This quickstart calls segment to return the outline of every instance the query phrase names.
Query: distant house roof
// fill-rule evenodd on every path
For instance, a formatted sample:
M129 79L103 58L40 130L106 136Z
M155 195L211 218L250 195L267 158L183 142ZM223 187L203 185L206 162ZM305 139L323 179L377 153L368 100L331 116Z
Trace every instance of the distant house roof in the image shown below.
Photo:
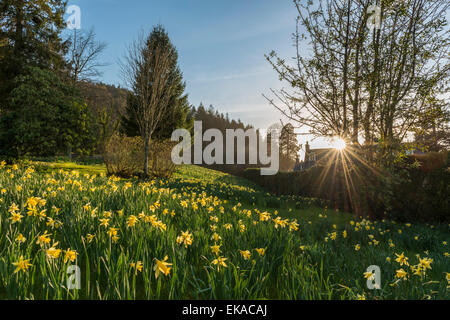
M306 170L312 167L317 163L323 159L324 159L332 155L336 150L337 149L331 148L319 148L315 149L307 149L305 153L305 160L301 162L297 162L294 167L293 171L301 171Z

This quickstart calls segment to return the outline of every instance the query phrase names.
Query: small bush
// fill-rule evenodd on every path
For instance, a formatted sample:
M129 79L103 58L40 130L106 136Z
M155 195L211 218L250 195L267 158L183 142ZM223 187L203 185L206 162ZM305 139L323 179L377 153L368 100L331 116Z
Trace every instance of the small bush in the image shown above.
M149 160L149 174L156 177L163 178L168 178L172 176L175 171L176 166L171 159L171 152L175 142L168 140L161 141L153 140L150 145Z
M440 222L442 223L450 221L450 153L445 152L441 153L431 153L420 157L414 156L410 157L402 164L390 170L390 175L383 180L383 188L382 192L387 213L390 218L400 222Z
M108 174L125 177L129 177L135 175L139 176L143 175L144 161L144 144L142 138L138 137L128 137L122 134L114 134L106 144L105 149L104 159L107 169ZM171 153L174 143L170 141L165 141L153 140L150 145L149 156L149 175L154 177L165 178L171 177L174 172L176 167L171 160Z
M106 144L105 149L104 159L107 169L108 174L126 177L129 177L133 175L138 174L142 171L144 163L143 140L139 137L128 137L122 134L115 133Z

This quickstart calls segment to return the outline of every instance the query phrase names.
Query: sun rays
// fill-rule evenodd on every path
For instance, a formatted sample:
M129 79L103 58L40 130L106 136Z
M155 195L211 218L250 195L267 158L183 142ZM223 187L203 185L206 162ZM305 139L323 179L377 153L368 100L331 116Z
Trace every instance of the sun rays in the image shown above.
M332 140L332 147L324 158L325 160L322 164L323 168L315 181L315 189L317 193L332 192L336 197L334 201L340 202L343 201L359 213L361 209L361 197L365 190L361 189L365 187L367 177L380 174L376 169L357 148L350 144L347 145L344 139L336 138ZM333 206L339 206L338 203L334 203ZM326 186L328 180L331 185Z
M338 151L342 151L346 148L347 144L346 144L345 140L339 137L336 137L331 140L331 144L332 148L338 150Z

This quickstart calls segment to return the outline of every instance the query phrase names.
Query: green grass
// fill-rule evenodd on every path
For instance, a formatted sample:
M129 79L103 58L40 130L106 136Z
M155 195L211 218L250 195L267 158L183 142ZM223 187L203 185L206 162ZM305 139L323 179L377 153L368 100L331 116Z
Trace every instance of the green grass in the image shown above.
M446 275L450 268L447 242L450 237L448 225L399 224L391 221L368 221L321 207L319 200L296 197L278 197L241 178L195 166L180 166L172 179L145 181L105 177L105 166L59 162L53 163L39 162L0 169L0 298L10 299L353 299L363 296L370 299L449 299L449 290ZM370 265L381 266L381 290L368 290L363 274ZM68 266L74 264L81 268L81 290L68 290L65 286ZM417 256L434 260L423 276L413 275L410 267L419 263ZM168 274L155 278L154 266L166 256L171 268ZM227 259L219 270L213 262L218 256L210 249L213 244L220 244L220 256ZM32 264L27 270L15 273L15 264L21 256ZM58 258L50 258L46 251L56 242L55 248L63 250ZM192 243L180 244L176 241L186 231L193 236ZM65 251L69 249L77 251L77 260L64 262ZM50 234L51 242L42 246L36 243L46 230ZM401 266L394 259L403 252L408 258L409 266ZM396 273L402 267L408 274L407 279L398 281ZM117 242L108 233L110 227L117 228ZM38 197L46 200L33 207L31 197ZM13 223L11 211L22 216L19 222ZM144 263L141 272L131 266L138 261ZM247 261L239 251L250 250L251 256ZM22 243L15 241L20 233L27 239ZM133 216L138 217L134 226L128 226ZM265 248L265 255L258 255L257 248ZM109 227L100 224L109 216ZM267 216L266 211L271 218L262 222L261 217ZM51 223L55 221L61 225L57 228ZM95 235L90 242L87 235ZM214 232L221 238L214 239Z
M34 162L34 166L36 167L37 171L42 172L50 173L56 170L71 170L69 171L76 170L82 174L99 175L103 174L106 175L106 166L103 164L93 164L89 165L81 164L73 162L50 162L52 163L44 162Z

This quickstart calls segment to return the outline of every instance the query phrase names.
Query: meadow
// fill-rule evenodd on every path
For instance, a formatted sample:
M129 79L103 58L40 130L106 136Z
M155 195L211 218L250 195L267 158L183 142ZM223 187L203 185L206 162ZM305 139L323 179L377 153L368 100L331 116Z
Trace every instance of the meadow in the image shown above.
M278 197L270 194L247 180L196 166L180 166L172 179L145 181L106 176L104 165L84 165L68 163L25 162L10 166L0 163L0 299L448 299L450 287L449 225L402 224L391 221L373 221L328 209L320 200L295 197ZM370 291L365 282L374 276L365 272L370 265L379 265L381 272L381 287ZM80 269L80 289L67 288L68 268L77 265Z

